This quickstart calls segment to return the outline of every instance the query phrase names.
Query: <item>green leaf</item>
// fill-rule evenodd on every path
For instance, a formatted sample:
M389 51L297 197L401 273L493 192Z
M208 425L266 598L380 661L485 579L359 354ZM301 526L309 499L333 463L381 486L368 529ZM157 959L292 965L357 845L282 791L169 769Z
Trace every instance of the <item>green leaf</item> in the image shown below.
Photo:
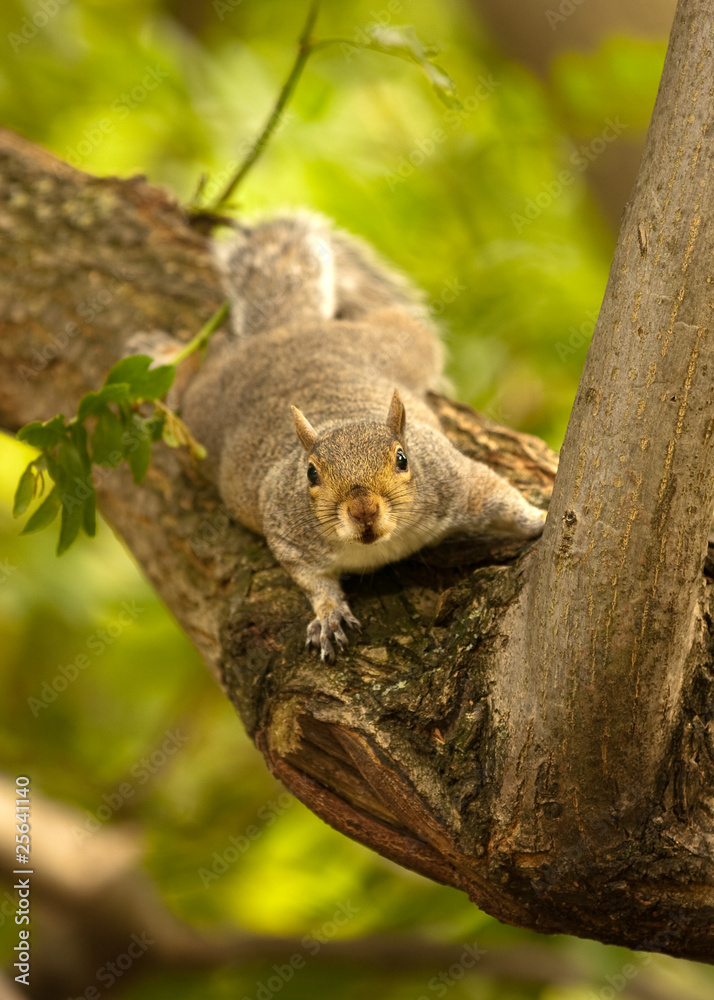
M127 383L129 387L129 399L133 401L141 399L160 399L167 393L173 382L176 370L174 365L167 365L150 368L153 359L147 355L133 355L117 362L110 371L105 382L105 386L117 383Z
M65 494L62 498L62 512L59 541L56 552L58 556L62 555L70 546L75 539L78 533L83 520L83 514L84 504L74 496Z
M24 471L21 476L15 493L13 509L13 516L18 517L25 513L31 502L34 495L36 477L34 469L34 459Z
M97 464L115 468L121 461L126 447L122 439L124 428L122 421L110 410L106 409L99 414L96 427L93 433L91 441L91 448L92 460Z
M50 476L55 483L59 481L62 475L62 472L55 458L51 454L47 453L43 456L43 458Z
M149 421L145 421L136 414L132 414L129 428L130 440L126 448L126 457L132 472L135 484L141 482L145 475L149 465L151 454L151 436L148 426Z
M151 436L152 442L156 442L162 439L165 422L164 413L157 411L149 421L148 428Z
M139 389L137 398L156 400L163 398L172 386L176 371L175 366L171 365L159 366L148 371L146 378L141 384Z
M136 381L140 381L145 375L152 360L150 356L138 354L130 356L122 359L115 363L110 370L105 380L105 386L115 383L128 383L131 389Z
M46 450L57 445L66 431L64 417L61 413L49 421L44 423L36 421L26 425L17 432L17 439L25 442L39 450Z
M412 26L374 26L370 32L375 47L385 53L405 59L419 65L434 89L440 100L449 107L460 108L461 104L458 98L454 82L443 69L431 61L438 51L435 47L426 45L421 41Z
M81 423L90 415L100 413L105 411L108 403L113 402L119 403L130 401L131 395L129 383L119 382L103 386L98 392L87 393L80 401L76 420Z
M86 500L84 504L82 513L83 521L83 527L86 534L90 537L94 537L96 533L96 492L92 484L92 490L90 495Z
M88 439L86 427L83 423L74 422L70 425L69 432L70 436L74 444L84 478L88 477L91 472L91 461L88 450Z
M427 53L431 55L435 54L435 49L431 47L427 49L418 36L414 27L410 25L400 26L388 26L373 25L369 33L375 43L385 50L395 50L401 54L406 55L416 61L421 61L427 57Z
M128 460L133 476L134 482L138 484L142 481L148 469L151 455L151 439L147 437L141 440L135 450L128 456Z
M447 107L454 108L461 108L462 104L458 97L455 83L442 68L435 64L425 60L421 65L424 72L431 83L438 97Z
M53 522L58 513L61 506L60 494L56 485L40 506L29 519L22 530L22 534L28 534L43 529Z
M61 442L57 454L58 475L54 478L58 485L71 488L76 481L85 481L89 474L89 468L79 448L74 440L66 440Z

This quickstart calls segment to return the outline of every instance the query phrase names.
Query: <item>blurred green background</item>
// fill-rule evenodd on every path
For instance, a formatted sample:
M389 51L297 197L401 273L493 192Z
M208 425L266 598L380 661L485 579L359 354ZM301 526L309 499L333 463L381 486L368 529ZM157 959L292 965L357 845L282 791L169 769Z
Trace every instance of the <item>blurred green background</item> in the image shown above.
M592 194L588 176L602 145L642 141L654 100L667 40L607 35L585 52L562 51L540 78L496 44L467 0L346 0L324 5L316 34L347 40L313 57L270 147L239 193L245 214L309 205L369 240L424 288L444 326L457 394L497 420L540 435L559 448L605 284L616 235ZM497 924L461 894L401 870L331 830L277 787L188 642L106 527L56 561L53 531L21 539L9 513L14 484L32 452L2 437L0 655L2 666L0 745L6 774L30 774L34 790L94 816L124 781L133 788L105 824L137 823L147 844L146 869L168 909L205 930L228 926L266 935L309 935L349 900L356 913L338 933L345 937L394 933L491 949L529 944L580 970L576 984L510 984L470 974L448 986L449 997L568 999L712 995L714 970L657 956L646 968L626 951L563 937L551 939ZM173 3L166 0L45 0L43 5L6 0L1 11L0 109L3 123L92 173L126 176L139 171L188 202L203 172L214 192L258 132L291 63L306 5L285 0ZM311 961L280 990L285 998L437 997L439 968L385 973L364 962L348 971L323 959ZM440 46L439 62L456 81L463 109L448 110L414 66L351 46L375 23L414 25L422 40ZM256 961L242 968L135 980L125 995L136 997L252 997L271 969ZM202 875L235 837L254 825L259 831L241 857L206 885ZM162 745L168 731L180 731L183 744L149 775L138 763ZM80 653L90 661L53 701L42 698ZM16 929L2 919L0 957L7 962ZM614 988L630 960L639 971L620 991ZM611 140L608 121L627 126Z

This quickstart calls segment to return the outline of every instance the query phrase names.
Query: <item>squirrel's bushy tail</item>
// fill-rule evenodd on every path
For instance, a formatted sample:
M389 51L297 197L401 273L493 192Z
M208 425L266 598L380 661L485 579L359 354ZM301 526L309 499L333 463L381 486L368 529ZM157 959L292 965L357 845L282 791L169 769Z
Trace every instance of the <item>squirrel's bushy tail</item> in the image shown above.
M217 245L216 252L227 292L232 304L232 321L234 333L241 338L286 325L333 319L358 320L380 309L397 306L418 317L425 313L419 294L402 276L385 267L368 247L349 235L334 230L326 220L314 215L299 214L270 220L253 227L244 226L232 239Z

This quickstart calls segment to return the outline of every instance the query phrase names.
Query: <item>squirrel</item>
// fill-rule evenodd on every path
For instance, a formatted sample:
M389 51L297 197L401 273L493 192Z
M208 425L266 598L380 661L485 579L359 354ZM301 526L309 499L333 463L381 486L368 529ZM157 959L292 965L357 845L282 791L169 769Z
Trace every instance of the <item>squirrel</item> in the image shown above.
M307 629L307 646L330 664L348 644L345 627L361 630L340 586L341 575L371 571L408 556L454 532L532 538L541 534L546 516L492 469L461 454L446 438L425 394L442 383L442 344L417 293L404 278L380 262L370 248L313 215L293 215L242 228L230 241L214 244L231 306L232 333L210 347L206 360L183 392L181 418L207 450L206 467L232 517L264 537L276 558L309 598L315 614Z

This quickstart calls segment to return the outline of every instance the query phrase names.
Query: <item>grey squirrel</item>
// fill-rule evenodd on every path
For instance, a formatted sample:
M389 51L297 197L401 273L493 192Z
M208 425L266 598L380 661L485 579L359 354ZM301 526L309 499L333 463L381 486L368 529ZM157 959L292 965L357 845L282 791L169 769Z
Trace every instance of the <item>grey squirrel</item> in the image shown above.
M370 250L317 217L296 215L242 228L240 234L216 248L232 308L233 334L209 350L207 359L184 393L181 414L192 433L207 449L207 467L229 512L243 525L264 535L276 558L310 598L315 616L307 627L307 644L329 663L348 644L344 626L360 629L340 587L340 575L372 570L405 557L456 532L529 538L541 534L546 515L491 469L461 454L446 438L426 400L426 391L439 386L442 372L442 345L417 294L404 279L378 262Z

